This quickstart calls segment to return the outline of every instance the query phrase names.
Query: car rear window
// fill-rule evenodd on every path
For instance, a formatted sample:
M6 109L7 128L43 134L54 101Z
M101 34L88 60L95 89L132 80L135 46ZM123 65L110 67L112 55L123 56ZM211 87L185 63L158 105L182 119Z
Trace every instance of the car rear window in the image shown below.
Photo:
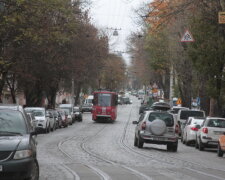
M171 127L174 125L174 120L172 115L167 113L156 112L152 112L152 114L151 112L148 119L151 123L152 122L157 119L163 120L165 122L166 126Z
M188 110L190 111L181 111L180 118L181 119L186 119L186 120L190 117L204 117L204 112L202 111L194 111Z
M207 126L210 127L216 127L221 128L225 128L225 120L221 119L210 119L208 122Z

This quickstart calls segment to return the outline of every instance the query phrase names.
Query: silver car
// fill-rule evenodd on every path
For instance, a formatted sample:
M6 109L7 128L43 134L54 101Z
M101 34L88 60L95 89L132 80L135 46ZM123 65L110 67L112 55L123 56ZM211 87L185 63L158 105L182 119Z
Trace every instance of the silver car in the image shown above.
M137 124L135 131L134 146L137 146L138 148L142 148L144 144L145 143L158 144L162 144L167 145L167 150L171 151L176 152L178 147L178 129L179 129L178 125L173 116L174 115L164 111L146 111L145 113L141 115L139 121L133 121L133 124Z

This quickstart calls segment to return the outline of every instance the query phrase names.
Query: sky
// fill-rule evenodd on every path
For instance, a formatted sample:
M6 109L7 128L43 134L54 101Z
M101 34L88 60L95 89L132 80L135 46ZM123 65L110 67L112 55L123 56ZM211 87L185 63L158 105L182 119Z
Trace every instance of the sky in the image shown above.
M92 22L97 28L102 29L107 33L110 39L110 52L115 53L122 52L123 58L124 58L126 63L129 64L130 62L130 56L128 52L127 54L127 39L131 32L135 32L139 30L141 28L139 24L138 26L137 20L138 22L138 16L135 12L139 7L144 6L142 5L148 1L146 0L91 0L92 2L91 8L90 10L91 14ZM113 32L116 28L119 36L113 36Z

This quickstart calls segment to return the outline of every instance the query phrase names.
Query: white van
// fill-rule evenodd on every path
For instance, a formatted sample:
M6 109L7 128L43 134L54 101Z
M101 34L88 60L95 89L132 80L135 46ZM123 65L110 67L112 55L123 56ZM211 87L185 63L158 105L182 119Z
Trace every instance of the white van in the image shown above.
M92 104L92 101L94 97L93 95L89 95L85 100L84 104Z

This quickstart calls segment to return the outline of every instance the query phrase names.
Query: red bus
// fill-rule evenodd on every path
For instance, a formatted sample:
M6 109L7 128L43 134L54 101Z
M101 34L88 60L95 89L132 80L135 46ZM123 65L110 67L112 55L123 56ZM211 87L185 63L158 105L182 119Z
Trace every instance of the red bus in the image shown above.
M93 93L94 97L93 101L92 118L95 121L109 121L113 122L116 120L117 116L117 106L118 96L116 92L104 91L97 91Z

